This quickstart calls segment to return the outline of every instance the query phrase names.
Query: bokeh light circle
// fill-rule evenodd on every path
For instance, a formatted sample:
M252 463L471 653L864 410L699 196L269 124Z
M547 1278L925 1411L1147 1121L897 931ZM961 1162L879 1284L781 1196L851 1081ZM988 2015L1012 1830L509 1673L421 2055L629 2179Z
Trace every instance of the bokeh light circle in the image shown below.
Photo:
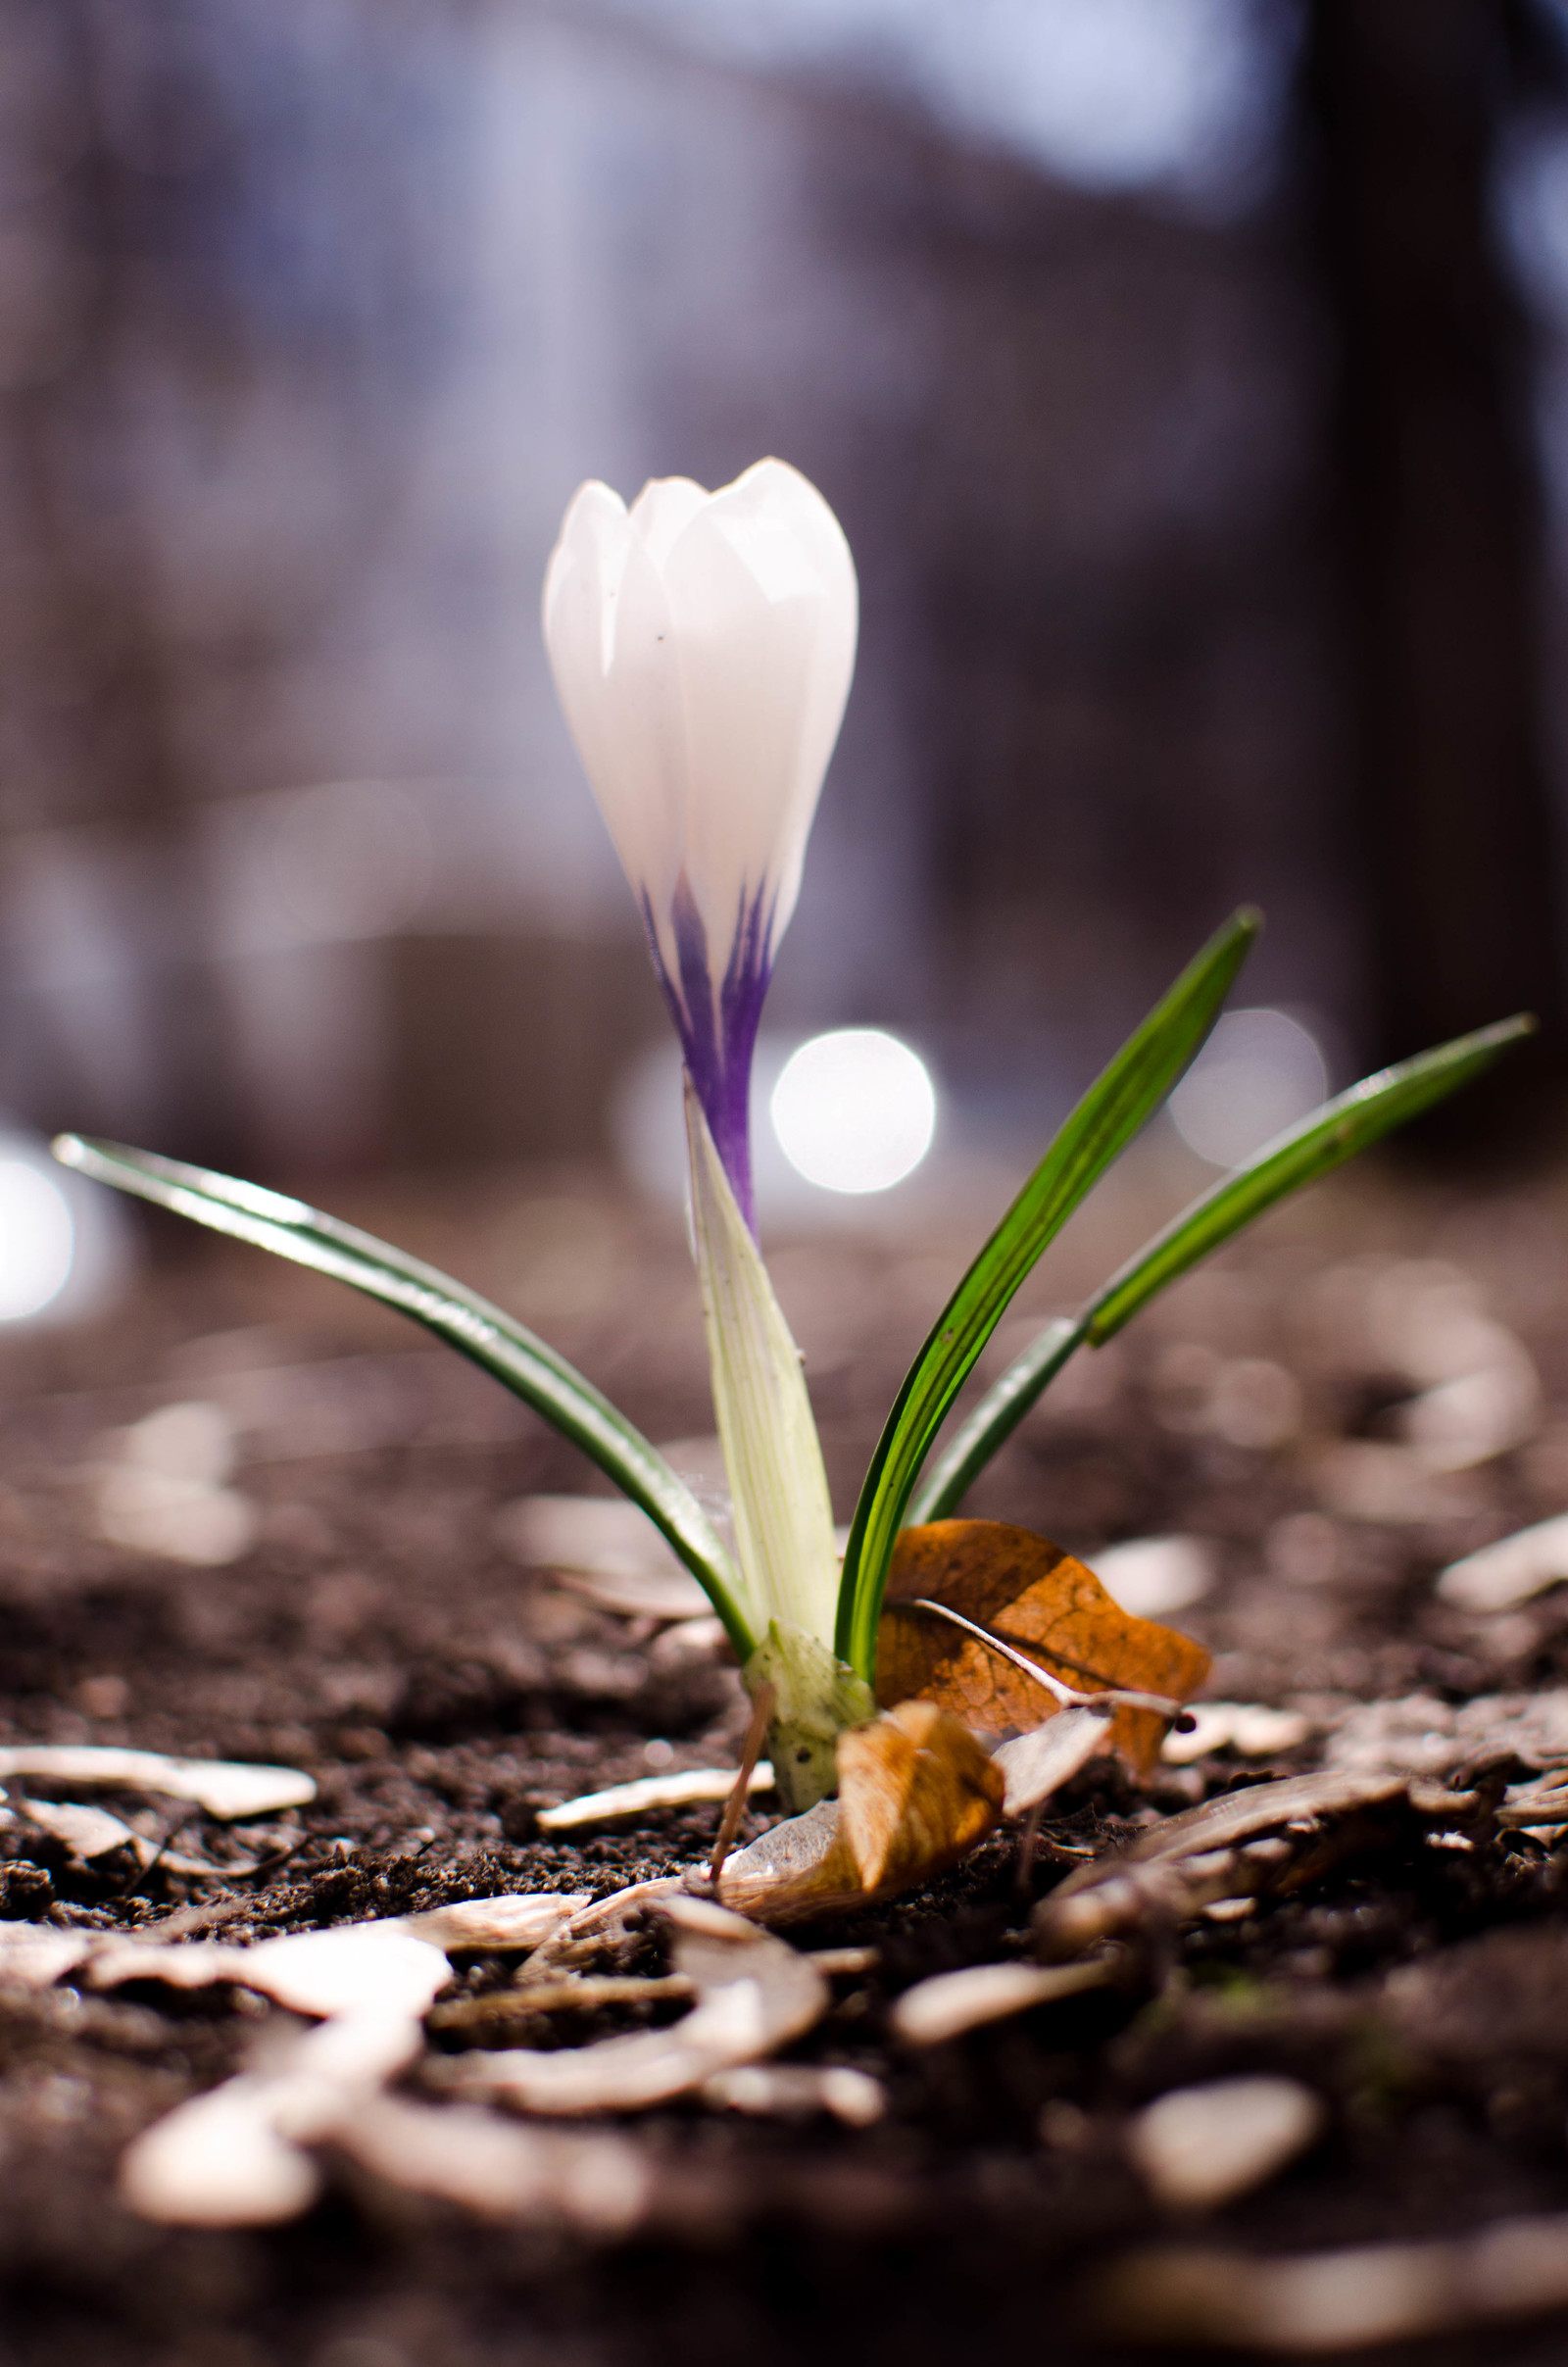
M843 1029L820 1035L801 1045L784 1065L768 1106L776 1138L791 1165L812 1185L845 1195L884 1191L911 1174L930 1150L936 1123L936 1094L926 1065L910 1048L880 1029Z
M62 1291L71 1275L75 1246L75 1228L65 1192L46 1172L23 1158L0 1156L0 1321L20 1321L42 1311Z
M1271 1138L1303 1117L1326 1099L1329 1081L1324 1054L1310 1029L1285 1011L1266 1008L1242 1011L1222 1015L1200 1057L1173 1093L1169 1105L1171 1118L1186 1145L1211 1165L1237 1166Z

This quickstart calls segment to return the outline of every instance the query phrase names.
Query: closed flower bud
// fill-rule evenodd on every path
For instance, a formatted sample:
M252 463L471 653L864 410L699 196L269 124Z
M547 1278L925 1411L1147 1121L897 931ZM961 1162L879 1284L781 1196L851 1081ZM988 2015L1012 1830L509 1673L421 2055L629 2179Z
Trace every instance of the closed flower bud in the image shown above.
M590 480L573 497L546 575L543 631L568 726L641 908L657 968L714 1144L747 1218L753 1219L747 1107L752 1053L776 947L796 902L806 842L853 676L858 612L855 567L842 530L823 497L792 467L769 458L711 495L684 477L650 482L629 509L604 484Z

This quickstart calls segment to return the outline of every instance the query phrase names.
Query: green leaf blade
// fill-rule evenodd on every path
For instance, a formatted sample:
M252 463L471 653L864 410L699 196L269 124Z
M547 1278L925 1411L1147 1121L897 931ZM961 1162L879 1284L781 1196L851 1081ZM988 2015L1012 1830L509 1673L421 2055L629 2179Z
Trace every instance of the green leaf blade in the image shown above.
M1259 915L1244 908L1209 941L1076 1106L1032 1175L951 1297L899 1392L862 1488L846 1552L836 1637L837 1653L869 1682L874 1674L877 1624L892 1548L924 1458L954 1400L1013 1295L1072 1211L1164 1099L1200 1050L1259 929Z
M124 1146L66 1135L52 1146L62 1164L344 1283L403 1312L489 1372L581 1449L648 1515L705 1589L744 1663L756 1648L733 1563L695 1497L645 1437L580 1373L514 1317L434 1267L344 1222L263 1187Z
M1281 1199L1322 1177L1477 1076L1506 1050L1535 1031L1538 1023L1531 1014L1518 1014L1377 1072L1357 1083L1271 1142L1174 1219L1105 1284L1087 1312L1087 1337L1096 1346L1112 1337L1149 1300Z
M1366 1078L1268 1144L1171 1221L1110 1278L1080 1316L1049 1324L980 1403L933 1468L908 1508L911 1521L948 1518L976 1477L1079 1346L1108 1341L1151 1299L1280 1200L1325 1175L1473 1078L1537 1025L1526 1013L1453 1041Z
M949 1517L971 1484L1088 1334L1087 1318L1060 1318L1049 1323L980 1402L911 1497L906 1518L913 1526Z

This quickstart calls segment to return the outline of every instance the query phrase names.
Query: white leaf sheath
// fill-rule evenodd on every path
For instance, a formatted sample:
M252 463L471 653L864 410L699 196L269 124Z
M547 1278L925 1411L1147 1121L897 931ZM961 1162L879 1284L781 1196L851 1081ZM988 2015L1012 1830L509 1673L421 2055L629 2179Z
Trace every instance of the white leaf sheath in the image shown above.
M740 1210L690 1084L686 1101L694 1233L717 1424L731 1486L738 1554L755 1633L762 1634L772 1618L800 1627L831 1648L840 1571L826 1475L800 1356L756 1244Z

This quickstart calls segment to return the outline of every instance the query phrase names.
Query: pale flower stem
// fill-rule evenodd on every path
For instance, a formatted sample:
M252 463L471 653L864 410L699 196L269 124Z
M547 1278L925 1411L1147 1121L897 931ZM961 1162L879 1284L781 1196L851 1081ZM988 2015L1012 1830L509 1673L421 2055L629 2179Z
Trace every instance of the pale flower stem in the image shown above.
M733 1194L694 1089L687 1080L686 1110L691 1170L693 1230L712 1379L714 1408L733 1499L736 1541L753 1631L761 1638L776 1619L831 1646L839 1576L826 1474L799 1354L755 1243Z

